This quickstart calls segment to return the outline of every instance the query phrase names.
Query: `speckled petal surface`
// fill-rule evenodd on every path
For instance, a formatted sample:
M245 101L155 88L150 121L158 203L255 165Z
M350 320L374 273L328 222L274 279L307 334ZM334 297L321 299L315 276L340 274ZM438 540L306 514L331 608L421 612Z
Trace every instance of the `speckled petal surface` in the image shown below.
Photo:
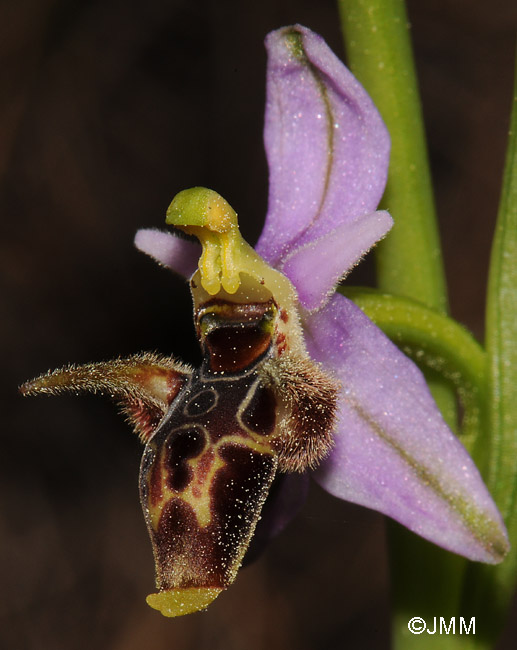
M474 560L489 562L499 561L508 547L506 532L500 516L471 458L443 421L420 372L354 304L340 295L335 295L325 308L305 318L308 349L312 356L334 372L343 384L339 426L334 450L315 475L316 480L333 495L383 512L420 535L445 548Z
M201 248L199 244L176 237L168 232L156 229L139 229L135 236L134 243L137 249L153 258L160 264L188 278L193 274L197 267L197 263L201 253Z
M268 55L266 112L264 137L270 172L270 193L266 223L256 250L268 261L276 265L295 248L319 238L336 228L376 209L385 186L389 155L389 137L379 114L364 89L319 36L304 27L298 25L271 32L266 39Z
M330 297L339 281L357 264L368 250L389 231L394 221L386 211L377 211L361 217L334 230L320 238L297 248L287 257L279 268L295 285L300 302L304 308L310 311L317 309Z

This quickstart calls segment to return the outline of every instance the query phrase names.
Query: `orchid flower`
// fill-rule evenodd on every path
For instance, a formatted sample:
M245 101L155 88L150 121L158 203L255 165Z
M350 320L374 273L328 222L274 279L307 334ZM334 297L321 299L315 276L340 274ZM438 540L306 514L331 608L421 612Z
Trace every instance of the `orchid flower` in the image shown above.
M264 229L254 251L240 236L235 211L214 191L196 187L177 194L167 213L167 223L199 239L202 246L159 230L140 230L134 240L138 248L173 270L190 278L196 330L204 355L202 367L196 371L171 359L149 354L55 371L22 386L24 394L81 390L105 392L119 400L145 445L140 474L141 500L155 555L158 593L148 597L148 603L169 617L203 609L235 579L277 473L289 475L261 526L277 530L300 504L308 471L331 494L382 512L430 541L473 560L492 563L500 561L509 548L503 521L468 453L443 420L420 371L351 301L334 291L340 280L392 226L391 216L377 208L386 181L390 140L379 114L363 88L316 34L299 25L274 31L267 37L268 60L265 140L270 172L270 197Z

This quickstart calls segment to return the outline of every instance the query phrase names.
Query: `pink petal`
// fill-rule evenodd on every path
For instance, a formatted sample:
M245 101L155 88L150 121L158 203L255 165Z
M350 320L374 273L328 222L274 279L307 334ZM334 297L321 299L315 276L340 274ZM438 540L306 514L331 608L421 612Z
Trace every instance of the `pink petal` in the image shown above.
M388 232L394 222L387 212L377 211L364 216L343 225L320 238L297 248L286 258L279 269L292 281L296 288L300 302L304 308L310 311L318 308L330 297L339 281L344 277L344 270L351 270L371 247Z
M421 373L353 303L337 294L323 310L308 316L305 322L310 353L315 359L323 362L342 381L343 389L336 445L330 457L316 473L317 481L333 495L383 512L420 535L445 548L474 560L492 563L501 560L508 547L507 535L501 517L469 455L444 422L431 396Z
M197 242L193 242L176 237L168 232L155 229L141 229L136 232L134 243L137 249L150 256L162 265L188 278L193 274L197 267L197 263L201 253L201 247Z
M366 92L320 37L304 27L298 25L271 32L266 39L268 58L265 142L270 172L270 191L267 220L256 250L275 267L296 248L320 238L335 229L375 210L383 192L386 180L389 154L389 137L380 116Z

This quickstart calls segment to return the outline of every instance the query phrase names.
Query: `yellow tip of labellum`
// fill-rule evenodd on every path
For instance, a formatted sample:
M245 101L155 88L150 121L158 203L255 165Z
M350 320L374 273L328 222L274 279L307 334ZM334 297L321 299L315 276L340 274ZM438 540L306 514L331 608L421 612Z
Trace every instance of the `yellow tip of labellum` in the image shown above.
M161 612L161 614L167 617L175 617L188 614L205 609L223 590L216 588L185 588L183 589L174 589L162 591L147 596L146 601L149 606Z

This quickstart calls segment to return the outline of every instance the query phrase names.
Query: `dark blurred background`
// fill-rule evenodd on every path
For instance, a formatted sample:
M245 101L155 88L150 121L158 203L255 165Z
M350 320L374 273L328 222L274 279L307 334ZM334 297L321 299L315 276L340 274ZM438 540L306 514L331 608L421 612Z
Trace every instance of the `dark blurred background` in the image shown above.
M0 4L0 138L1 272L2 414L0 546L0 647L12 650L216 649L389 649L389 595L383 519L374 513L333 499L313 485L307 507L255 563L241 572L235 585L204 613L170 621L147 607L143 598L154 589L152 555L138 501L137 480L141 446L108 400L89 398L21 399L15 389L20 382L50 368L148 350L173 353L192 363L198 360L190 317L190 300L185 284L132 249L132 239L139 226L161 226L168 203L177 191L193 185L208 185L224 195L240 214L243 232L253 243L261 228L267 200L267 172L262 142L265 71L264 35L271 29L298 21L321 33L339 55L343 52L334 1L265 0L261 2L162 0L3 0ZM511 99L517 6L514 1L485 3L480 0L410 0L409 7L424 106L453 314L481 338L488 256L497 208ZM514 647L516 623L506 631L499 649ZM357 280L372 275L366 263Z

